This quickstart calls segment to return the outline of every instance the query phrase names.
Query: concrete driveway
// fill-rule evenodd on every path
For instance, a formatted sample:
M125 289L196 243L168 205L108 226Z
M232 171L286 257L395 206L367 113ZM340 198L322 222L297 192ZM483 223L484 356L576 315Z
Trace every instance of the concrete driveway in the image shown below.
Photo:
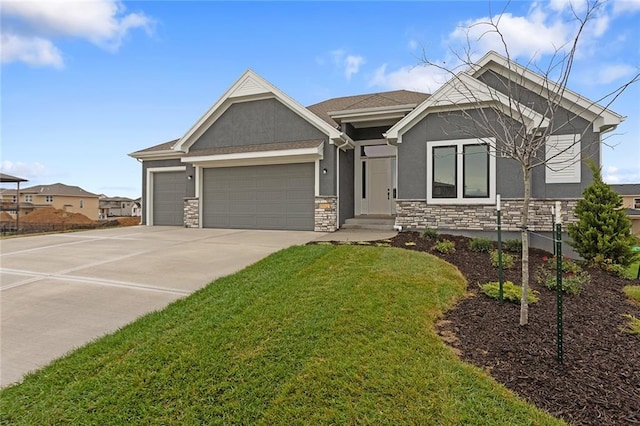
M144 314L164 307L174 300L183 297L204 286L214 279L237 271L281 249L315 240L324 235L315 232L193 229L173 227L139 227L130 227L9 239L0 241L0 306L1 312L0 387L19 381L24 374L45 365L54 359L102 335L114 331Z

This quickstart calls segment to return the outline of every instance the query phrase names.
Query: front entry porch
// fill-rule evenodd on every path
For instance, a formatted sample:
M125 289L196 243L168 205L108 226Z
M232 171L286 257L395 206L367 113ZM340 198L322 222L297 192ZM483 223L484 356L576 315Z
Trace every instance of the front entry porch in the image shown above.
M356 151L355 159L354 212L355 218L374 220L382 218L389 220L395 215L397 190L396 157L396 147L384 144L377 143L363 144Z

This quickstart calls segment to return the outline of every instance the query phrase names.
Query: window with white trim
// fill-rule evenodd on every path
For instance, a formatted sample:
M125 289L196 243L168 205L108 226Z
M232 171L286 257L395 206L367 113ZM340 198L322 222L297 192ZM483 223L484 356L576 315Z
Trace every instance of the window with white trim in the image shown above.
M53 196L51 195L46 195L45 198L45 202L48 203L53 203Z
M640 198L634 198L633 200L633 204L632 208L635 209L640 209Z
M81 199L79 202L79 208L84 208L84 201Z
M496 162L495 155L495 144L493 139L466 139L446 141L427 142L427 202L431 204L485 204L494 202L496 190L495 179Z
M29 203L33 202L33 196L31 195L25 195L25 202L29 202Z
M569 135L553 135L549 137L545 145L545 157L546 161L545 180L546 183L581 183L581 146L579 133Z

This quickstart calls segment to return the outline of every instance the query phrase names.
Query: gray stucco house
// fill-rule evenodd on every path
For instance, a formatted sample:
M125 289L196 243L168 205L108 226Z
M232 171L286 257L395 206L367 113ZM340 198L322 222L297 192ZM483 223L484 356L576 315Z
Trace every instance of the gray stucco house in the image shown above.
M548 83L539 75L490 51L472 68L458 76L465 88L450 82L431 95L403 90L337 98L304 107L251 70L246 71L181 138L128 154L142 161L143 200L143 222L147 225L173 225L200 227L334 231L354 217L392 218L396 228L417 229L428 227L458 233L495 230L495 195L501 194L504 227L517 232L518 208L522 203L523 191L519 165L497 153L483 132L470 136L460 124L460 110L506 114L515 104L499 93L505 81L513 81L515 69L522 99L518 107L526 111L527 126L549 125L536 93ZM591 182L591 173L582 160L588 157L600 161L600 135L615 128L624 118L568 90L562 96L563 119L569 124L553 135L556 150L564 140L580 140L581 148L555 152L557 162L564 166L534 168L532 184L531 222L533 230L545 232L551 229L550 207L560 200L570 222L573 209L584 188ZM500 95L484 101L465 101L464 90L482 93L490 87Z

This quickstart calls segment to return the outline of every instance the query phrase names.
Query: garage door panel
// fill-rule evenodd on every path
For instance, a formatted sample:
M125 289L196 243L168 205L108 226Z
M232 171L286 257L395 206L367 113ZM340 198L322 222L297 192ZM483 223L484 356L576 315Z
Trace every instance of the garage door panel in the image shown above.
M179 171L175 172L157 172L153 173L153 206L152 210L153 218L153 225L159 225L180 226L184 224L183 200L186 195L186 182L184 172Z
M314 178L315 168L313 163L207 169L203 170L203 185L202 214L204 227L210 227L256 229L281 229L314 230Z

